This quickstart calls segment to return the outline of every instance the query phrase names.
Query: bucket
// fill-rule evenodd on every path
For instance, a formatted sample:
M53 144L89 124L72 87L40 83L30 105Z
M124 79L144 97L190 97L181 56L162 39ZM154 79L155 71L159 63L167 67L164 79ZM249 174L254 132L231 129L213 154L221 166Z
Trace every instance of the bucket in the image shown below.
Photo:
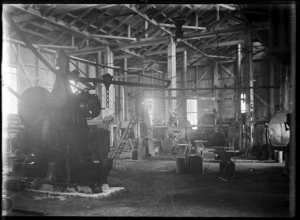
M185 173L186 169L186 163L185 158L176 158L176 173L182 174Z

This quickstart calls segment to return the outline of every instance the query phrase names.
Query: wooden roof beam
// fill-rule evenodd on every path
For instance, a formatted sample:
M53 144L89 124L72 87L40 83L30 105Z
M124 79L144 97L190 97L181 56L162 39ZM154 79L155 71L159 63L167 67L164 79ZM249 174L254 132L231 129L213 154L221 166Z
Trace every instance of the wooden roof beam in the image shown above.
M236 10L236 8L231 6L227 4L218 4L219 6L230 10L234 10L232 11Z
M97 42L103 44L107 45L110 44L106 41L98 39L96 39L90 35L90 33L86 31L82 31L82 32L76 27L72 25L68 25L66 24L62 21L56 21L56 19L55 18L50 16L46 17L43 17L39 11L35 9L31 8L27 8L29 9L27 10L20 5L10 5L5 7L12 7L17 8L25 12L33 15L44 21L48 22L62 29L62 30L66 30L72 33L74 33L81 36L81 37L89 39L92 39Z
M203 45L198 47L200 49L214 48L218 47L233 46L231 45L243 44L244 42L244 40L234 40L234 41L218 42L219 43L208 44L204 43Z
M92 20L92 19L85 24L85 25L78 30L83 31L85 30L90 26L103 17L105 13L106 13L111 9L109 8L101 12L100 13L97 17L97 19Z
M188 34L184 35L184 39L197 39L206 37L210 37L218 35L232 34L237 33L245 32L247 29L245 25L243 24L239 24L237 25L233 25L229 27L220 28L220 29L213 31L208 31L197 33ZM264 23L260 24L251 25L251 27L250 27L252 30L267 29L269 28L268 24L265 24Z
M77 49L77 47L71 46L59 45L43 44L34 44L34 46L39 47L53 49L62 49L64 50Z
M120 23L110 30L109 29L108 34L112 34L115 30L117 30L125 23L133 17L133 15L130 15L128 16L124 19L121 20Z
M137 48L136 47L148 46L160 44L168 42L167 41L166 37L161 39L157 39L143 40L130 43L124 43L118 44L114 46L113 45L111 46L115 49Z
M206 30L206 27L192 26L183 25L182 28L185 29L200 30ZM163 23L159 23L159 26L172 28L176 28L175 24L169 24Z
M94 7L92 7L84 9L84 11L72 21L68 24L71 25L72 25L77 21L81 19L88 14L88 13L94 9Z
M108 35L104 35L92 34L93 37L102 38L112 39L127 40L131 40L136 41L136 38L126 37L118 36Z
M106 49L103 47L94 47L92 48L85 48L77 50L69 51L65 51L67 55L71 56L72 54L72 56L77 55L91 54L94 53L102 52Z

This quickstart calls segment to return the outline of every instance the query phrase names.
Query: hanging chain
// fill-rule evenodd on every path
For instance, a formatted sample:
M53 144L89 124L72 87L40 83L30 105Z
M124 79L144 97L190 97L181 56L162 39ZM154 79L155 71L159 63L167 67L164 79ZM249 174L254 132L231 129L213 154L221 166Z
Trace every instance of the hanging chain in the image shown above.
M109 108L109 88L106 88L106 107Z

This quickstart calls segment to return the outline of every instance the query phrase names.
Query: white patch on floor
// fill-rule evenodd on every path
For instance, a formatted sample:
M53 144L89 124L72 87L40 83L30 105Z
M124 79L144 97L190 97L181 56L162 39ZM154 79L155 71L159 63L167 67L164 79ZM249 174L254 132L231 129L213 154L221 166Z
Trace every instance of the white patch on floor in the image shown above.
M124 187L108 187L110 188L106 188L102 193L91 194L87 194L76 192L61 192L37 190L27 189L26 191L34 192L38 193L60 196L54 198L60 198L58 199L62 200L63 196L81 197L86 198L103 198L111 196L122 192L126 190L125 189ZM35 197L35 199L42 199L42 196L41 198Z

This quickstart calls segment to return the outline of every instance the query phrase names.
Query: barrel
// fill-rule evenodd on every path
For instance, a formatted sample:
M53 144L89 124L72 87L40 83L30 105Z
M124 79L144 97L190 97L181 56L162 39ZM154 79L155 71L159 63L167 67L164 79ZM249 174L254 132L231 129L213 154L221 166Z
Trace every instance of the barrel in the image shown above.
M176 159L176 173L182 174L185 173L186 169L186 163L185 158L179 158L181 157L177 158Z

